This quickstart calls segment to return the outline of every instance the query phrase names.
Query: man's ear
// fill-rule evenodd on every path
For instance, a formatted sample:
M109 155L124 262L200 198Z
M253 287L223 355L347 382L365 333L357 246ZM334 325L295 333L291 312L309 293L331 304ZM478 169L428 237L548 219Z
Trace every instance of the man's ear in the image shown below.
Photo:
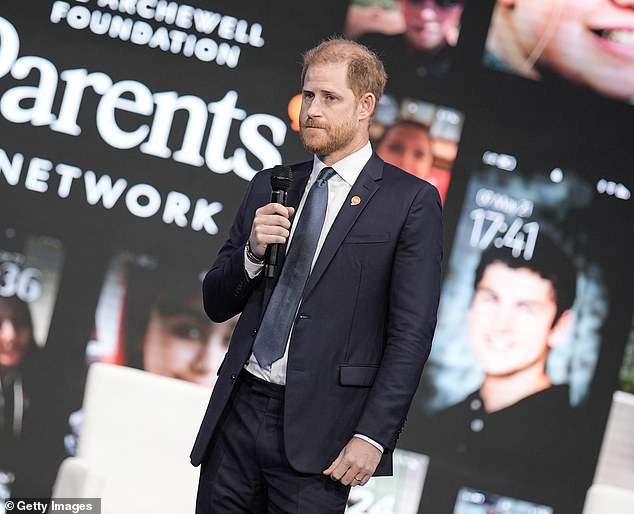
M376 98L373 93L367 92L361 98L359 102L359 119L362 120L371 118L376 106Z
M548 344L551 349L555 348L565 341L573 326L574 318L571 310L566 310L558 318L551 330L548 339Z
M497 3L504 7L511 9L515 7L516 1L517 0L497 0Z

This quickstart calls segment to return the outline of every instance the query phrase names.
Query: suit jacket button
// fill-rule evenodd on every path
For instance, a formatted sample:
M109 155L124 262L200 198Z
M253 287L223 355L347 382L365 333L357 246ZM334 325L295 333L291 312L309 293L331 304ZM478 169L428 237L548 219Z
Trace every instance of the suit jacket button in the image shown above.
M256 335L258 330L259 329L255 328L252 330L252 334L255 335Z
M232 383L235 382L236 378L236 374L232 374L230 377Z

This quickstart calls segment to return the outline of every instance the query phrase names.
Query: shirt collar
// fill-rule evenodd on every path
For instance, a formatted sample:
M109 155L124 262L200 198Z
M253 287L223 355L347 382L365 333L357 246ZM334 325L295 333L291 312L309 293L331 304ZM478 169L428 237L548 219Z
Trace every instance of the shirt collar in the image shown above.
M372 148L369 141L365 146L341 160L335 163L331 166L342 179L348 184L352 186L367 163L372 155ZM326 166L315 154L313 164L313 169L309 182L313 182L321 171Z

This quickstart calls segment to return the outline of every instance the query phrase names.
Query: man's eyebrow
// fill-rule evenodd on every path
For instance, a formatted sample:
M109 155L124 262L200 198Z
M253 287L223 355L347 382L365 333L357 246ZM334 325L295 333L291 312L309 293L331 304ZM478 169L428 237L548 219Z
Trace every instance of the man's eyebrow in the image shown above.
M542 306L546 305L546 302L536 299L519 299L517 303L533 306L533 305L538 306Z
M330 89L326 89L312 88L303 87L302 92L318 93L326 95L331 95L340 97L342 94L341 92Z

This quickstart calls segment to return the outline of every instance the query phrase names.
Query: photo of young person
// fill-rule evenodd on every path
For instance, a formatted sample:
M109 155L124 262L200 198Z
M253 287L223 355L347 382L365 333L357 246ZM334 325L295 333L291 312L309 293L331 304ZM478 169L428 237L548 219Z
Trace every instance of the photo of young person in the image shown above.
M213 388L237 321L237 316L222 323L210 322L203 309L201 288L202 274L196 265L169 263L154 256L122 251L113 256L106 272L95 314L95 324L92 340L88 342L86 349L86 363L105 362L132 367L160 375L187 381L209 388ZM81 409L72 413L68 421L70 430L63 438L67 455L75 455L78 439L81 435L83 415Z
M477 360L485 376L479 390L470 396L477 397L487 413L496 412L512 405L529 396L542 397L559 389L558 395L562 405L569 405L567 385L554 386L546 371L546 362L550 351L567 339L572 325L571 307L575 298L576 274L572 260L547 236L541 236L532 258L528 261L514 257L510 248L492 245L484 251L475 273L474 292L468 316L469 338Z
M364 34L369 32L372 33L379 32L383 34L399 34L405 31L405 24L402 13L398 4L398 0L352 0L347 11L344 32L345 36L351 39L357 39Z
M151 309L147 328L141 346L141 350L144 370L161 375L180 379L210 387L214 385L218 371L228 347L237 319L233 318L223 323L209 322L201 310L202 300L196 293L185 299L176 299L163 292Z
M420 178L427 180L431 175L433 159L431 140L428 127L419 122L408 120L402 120L395 123L386 129L381 138L377 143L376 151L385 161L399 167Z
M425 514L454 514L460 506L481 499L481 505L529 502L546 512L569 514L579 513L594 470L594 449L600 440L603 427L591 423L590 401L593 382L604 344L604 333L610 313L611 282L606 280L606 255L587 254L585 242L599 240L619 246L621 238L611 239L605 227L611 225L604 219L591 218L594 224L583 222L580 213L601 213L606 201L587 180L567 168L558 174L519 167L523 157L484 151L480 156L484 165L471 172L456 228L441 297L438 323L431 355L399 443L401 448L422 453L430 458L419 511Z
M531 260L513 256L512 248L491 246L484 250L475 273L471 303L468 314L469 340L478 364L484 375L481 385L461 402L437 413L426 426L427 437L433 437L439 443L430 453L431 463L423 498L425 512L451 512L463 479L485 491L502 487L506 495L531 500L544 484L559 477L560 492L570 485L561 476L574 454L575 431L578 421L569 400L570 393L568 384L554 384L546 371L546 363L550 352L569 337L573 321L571 309L575 297L576 271L573 263L561 248L543 234L538 240ZM490 473L496 475L496 479L469 476L477 468L483 469L485 477ZM528 440L543 451L527 452L523 445ZM513 477L513 484L507 484L498 476L506 473ZM536 469L543 470L538 478L535 474Z
M35 471L29 466L28 457L32 444L33 422L33 398L37 396L38 380L39 351L33 336L33 323L28 304L16 296L6 297L0 296L0 472L4 476L5 496L0 495L0 504L20 487L20 482L30 485L27 475Z
M457 111L425 102L405 99L400 102L388 96L379 107L371 128L372 143L375 150L382 159L432 184L438 189L441 198L444 202L451 177L451 170L456 157L464 116Z
M106 361L130 366L161 375L188 381L209 387L213 387L237 320L231 319L223 323L214 323L208 320L202 306L200 271L186 266L173 267L150 256L137 256L123 251L113 258L105 279L96 314L95 339L88 344L88 361Z
M3 463L5 459L10 460L22 437L25 417L30 409L32 392L37 376L35 371L38 349L33 336L33 323L28 304L16 296L6 297L0 296L0 469L12 469L12 464Z
M628 102L634 102L634 45L631 40L634 23L634 6L631 2L618 0L557 0L546 2L535 0L498 0L493 15L485 49L484 64L491 68L538 80L553 80L562 79L592 90L601 95Z
M61 242L47 236L35 236L21 233L4 226L0 236L0 511L8 498L27 494L40 495L49 494L56 469L57 456L52 439L55 432L53 420L43 414L47 391L43 376L45 371L44 352L52 314L55 304L63 254Z
M464 6L463 0L399 0L398 5L402 14L405 29L401 34L386 33L381 30L360 36L358 41L379 52L385 64L386 70L390 78L389 93L401 95L416 94L421 80L429 78L437 79L445 77L449 70L458 38L461 18Z

